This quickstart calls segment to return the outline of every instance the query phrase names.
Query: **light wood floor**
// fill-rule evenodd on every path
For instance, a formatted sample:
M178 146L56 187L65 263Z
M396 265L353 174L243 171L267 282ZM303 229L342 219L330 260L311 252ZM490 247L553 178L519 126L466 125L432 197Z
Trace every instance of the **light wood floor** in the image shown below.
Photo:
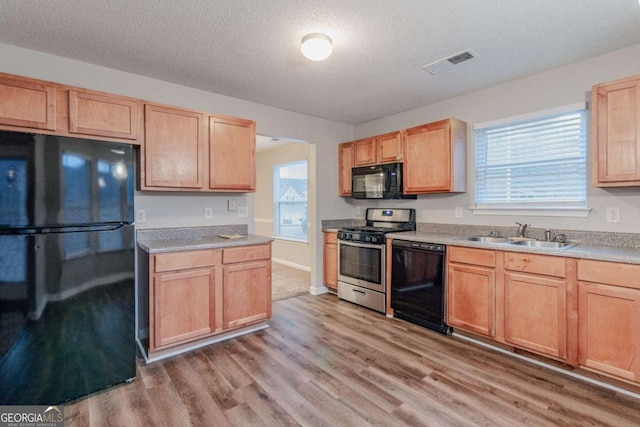
M472 426L568 425L579 426L640 426L640 401L450 337L445 337L342 301L331 295L319 296L305 295L274 303L271 327L257 333L234 339L161 362L139 367L138 378L133 382L65 406L66 426L204 426L249 425L290 426L295 425L378 426Z

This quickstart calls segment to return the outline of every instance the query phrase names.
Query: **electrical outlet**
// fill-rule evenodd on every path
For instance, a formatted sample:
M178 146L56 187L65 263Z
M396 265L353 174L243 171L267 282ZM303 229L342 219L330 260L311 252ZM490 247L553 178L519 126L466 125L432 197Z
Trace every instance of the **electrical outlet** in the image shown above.
M141 209L137 209L139 210L136 210L136 217L135 222L140 223L144 223L146 220L146 211Z
M240 206L239 208L238 206L238 217L248 217L248 207L244 206Z
M354 216L355 218L359 218L361 215L361 207L359 206L355 206L354 209Z
M607 222L616 223L620 222L620 211L619 207L607 207L606 210L606 220Z
M454 213L455 211L455 218L462 218L463 214L463 212L462 207L456 207Z
M204 208L204 213L205 219L212 219L213 217L213 210L211 207L208 207Z
M228 211L232 212L236 211L237 205L235 200L228 200Z

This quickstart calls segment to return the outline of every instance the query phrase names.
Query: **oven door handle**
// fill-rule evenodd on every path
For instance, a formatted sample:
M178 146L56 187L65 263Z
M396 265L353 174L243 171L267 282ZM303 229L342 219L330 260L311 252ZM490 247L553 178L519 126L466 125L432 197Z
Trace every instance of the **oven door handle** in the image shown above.
M342 240L338 240L338 245L342 245L356 247L360 247L376 249L380 249L386 245L384 244L374 244L359 242L354 242Z

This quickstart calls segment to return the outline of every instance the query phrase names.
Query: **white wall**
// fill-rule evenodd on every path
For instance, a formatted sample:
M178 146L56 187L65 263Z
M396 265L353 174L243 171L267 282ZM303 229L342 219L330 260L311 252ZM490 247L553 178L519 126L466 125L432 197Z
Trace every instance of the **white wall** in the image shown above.
M467 180L467 192L459 195L444 195L418 196L418 200L394 202L394 207L416 207L418 222L450 223L515 226L514 221L529 222L534 227L580 230L627 232L640 232L640 188L599 189L591 187L591 170L588 179L588 207L593 208L588 218L576 218L474 215L468 208L474 205L474 160L475 156L473 124L590 100L592 85L640 74L640 44L549 71L537 74L450 99L356 126L354 138L361 138L410 127L454 116L468 123ZM619 223L606 223L604 210L609 206L620 207L621 219ZM389 203L375 203L347 200L353 206L389 205ZM464 207L463 219L454 218L454 207ZM446 75L432 77L431 84L438 84L438 78L447 79ZM588 166L591 162L590 124L589 139Z
M341 218L351 216L351 209L337 194L337 144L353 138L353 126L326 120L247 101L82 62L0 43L0 72L19 75L183 107L255 120L258 134L291 138L314 142L315 154L321 163L322 183L316 192L317 210L314 214L318 225L321 219ZM136 208L146 210L147 223L137 224L138 228L175 227L246 223L253 231L253 195L177 193L137 192L135 196ZM321 268L322 248L321 228L317 226L310 235L311 254ZM226 210L226 200L235 199L240 206L245 205L249 207L249 218L238 218ZM317 267L312 273L312 285L322 287L322 269ZM204 220L204 207L213 207L215 217L211 220Z
M256 191L254 199L255 225L255 234L273 237L274 225L273 169L275 165L300 160L306 160L311 165L311 153L313 146L309 144L299 143L289 143L289 144L258 153L256 157ZM312 263L309 243L297 242L280 239L276 239L273 244L272 257L276 260L306 269L310 269ZM314 177L308 176L308 210L313 210L312 202L315 198L315 189L316 185Z

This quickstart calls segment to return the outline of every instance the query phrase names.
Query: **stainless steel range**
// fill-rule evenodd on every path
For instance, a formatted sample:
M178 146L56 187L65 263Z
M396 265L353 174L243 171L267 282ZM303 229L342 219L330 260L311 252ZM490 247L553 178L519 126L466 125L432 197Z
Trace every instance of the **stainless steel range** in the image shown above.
M416 230L415 209L392 209L370 208L366 212L366 226L340 229L338 233L338 294L339 298L352 302L383 313L386 313L386 234L392 232L409 231Z

